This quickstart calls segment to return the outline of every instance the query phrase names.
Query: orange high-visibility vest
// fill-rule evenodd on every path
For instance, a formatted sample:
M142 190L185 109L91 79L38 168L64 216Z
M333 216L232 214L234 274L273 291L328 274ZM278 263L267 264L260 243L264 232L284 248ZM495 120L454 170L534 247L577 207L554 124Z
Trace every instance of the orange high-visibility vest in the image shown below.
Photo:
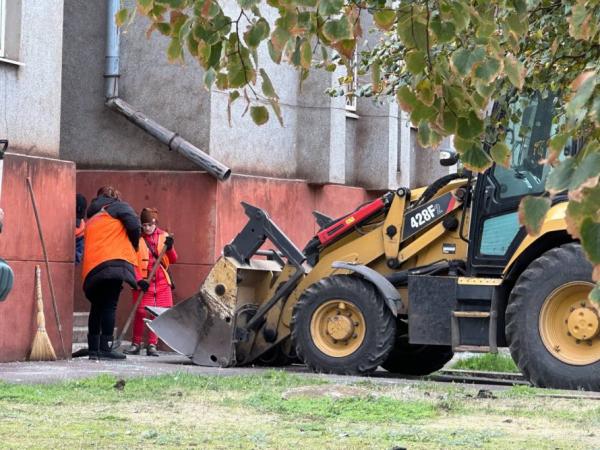
M86 225L82 280L84 281L89 272L99 265L110 260L124 260L137 267L138 262L135 251L127 235L127 231L121 221L112 217L109 213L103 209L89 219Z
M85 229L85 223L83 219L80 220L80 225L77 227L76 225L76 238L78 238L84 235Z
M142 235L139 242L139 249L137 255L138 269L142 277L147 280L149 273L148 269L149 263L149 248ZM168 272L169 260L165 252L163 256L160 266L164 274L169 285L171 285L171 280ZM157 255L160 255L165 245L166 238L169 234L163 233L158 235Z

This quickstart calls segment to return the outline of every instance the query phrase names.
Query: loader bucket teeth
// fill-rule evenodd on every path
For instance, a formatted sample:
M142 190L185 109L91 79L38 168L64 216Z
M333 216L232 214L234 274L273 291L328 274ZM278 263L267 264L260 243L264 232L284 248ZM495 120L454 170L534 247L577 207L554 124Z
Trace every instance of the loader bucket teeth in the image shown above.
M153 321L148 323L148 327L155 333L168 345L176 351L191 358L193 363L204 366L225 367L231 365L234 360L234 350L232 345L233 325L231 319L223 318L221 314L216 314L210 307L210 302L204 301L202 293L198 293L164 312Z

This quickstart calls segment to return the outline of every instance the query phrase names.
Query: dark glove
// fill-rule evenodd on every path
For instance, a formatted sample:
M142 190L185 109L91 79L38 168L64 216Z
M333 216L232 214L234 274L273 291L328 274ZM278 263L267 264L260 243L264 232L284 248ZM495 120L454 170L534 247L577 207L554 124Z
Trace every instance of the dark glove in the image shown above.
M137 282L138 287L144 292L148 292L148 291L150 287L149 283L145 280L141 280Z
M173 236L169 235L165 240L165 243L167 250L172 250L173 248L174 240Z

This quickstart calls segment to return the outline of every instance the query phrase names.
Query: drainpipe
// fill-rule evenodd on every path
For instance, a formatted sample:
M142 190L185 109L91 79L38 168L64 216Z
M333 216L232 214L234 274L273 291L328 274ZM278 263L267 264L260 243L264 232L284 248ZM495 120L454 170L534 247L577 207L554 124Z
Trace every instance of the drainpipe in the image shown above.
M119 61L120 33L115 21L115 16L120 8L120 0L107 0L107 6L106 72L104 76L106 81L105 88L106 101L105 105L111 110L118 114L148 133L173 150L200 166L210 174L221 181L226 181L231 174L231 170L174 132L166 128L118 97Z

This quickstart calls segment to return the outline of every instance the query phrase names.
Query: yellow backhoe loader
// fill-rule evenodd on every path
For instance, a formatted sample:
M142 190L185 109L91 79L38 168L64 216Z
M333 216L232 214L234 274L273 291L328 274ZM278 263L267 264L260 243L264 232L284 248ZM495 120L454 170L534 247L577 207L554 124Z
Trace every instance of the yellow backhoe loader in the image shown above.
M518 205L525 195L542 195L550 166L537 164L546 152L543 143L553 134L552 107L539 97L525 109L522 122L507 132L507 142L512 148L510 169L496 165L477 177L467 171L444 177L428 187L412 191L400 187L336 220L315 212L320 231L301 252L261 209L242 203L249 221L224 252L195 295L170 309L149 308L158 317L148 325L167 344L199 365L228 367L260 363L286 365L298 359L317 372L343 374L368 374L380 367L397 374L426 375L441 368L458 351L496 352L506 345L526 379L540 387L600 390L600 311L586 298L593 287L591 266L578 243L565 230L566 195L556 195L538 237L529 236L519 224ZM275 249L259 250L268 239ZM575 151L574 145L566 149L564 156Z

